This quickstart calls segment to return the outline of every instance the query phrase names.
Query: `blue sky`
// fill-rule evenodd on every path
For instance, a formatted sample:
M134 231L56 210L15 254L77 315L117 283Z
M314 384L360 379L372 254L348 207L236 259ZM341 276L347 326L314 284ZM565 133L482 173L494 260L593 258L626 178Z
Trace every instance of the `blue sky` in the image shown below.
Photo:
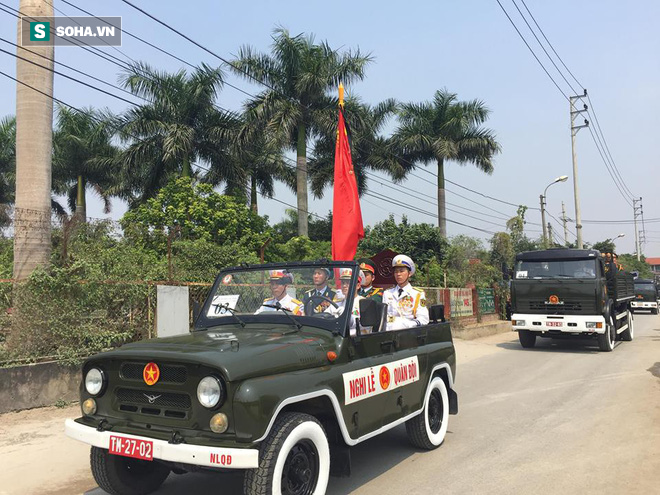
M327 40L333 48L359 48L374 55L365 80L346 89L372 104L391 97L401 101L429 101L437 89L446 88L464 99L482 99L493 112L487 125L495 131L504 151L495 158L495 172L489 176L468 165L447 164L446 178L470 188L512 203L538 207L540 192L557 176L567 174L572 179L548 189L548 211L559 219L563 200L569 217L574 219L569 110L568 104L523 44L495 0L463 1L418 1L411 4L369 1L346 3L287 1L214 2L210 1L139 1L141 7L228 59L245 43L267 53L275 26L287 27L291 33L315 33L317 40ZM650 0L625 2L587 0L525 1L563 61L588 91L611 153L631 193L643 199L645 219L660 218L656 143L659 124L660 42L656 21L660 16L660 3ZM583 220L632 220L632 208L617 190L587 130L580 131L576 139ZM205 62L215 66L221 62L117 0L71 1L98 15L122 15L124 28L194 64ZM486 216L511 217L516 209L448 184L447 200L453 209L478 217L480 221L451 211L447 218L488 230L503 230L503 220ZM434 213L435 189L432 176L419 170L416 174L429 180L411 177L399 192L371 181L370 190ZM127 105L56 75L55 96L75 106L107 107L119 113ZM110 82L116 82L119 68L78 48L56 48L56 59ZM434 218L368 197L362 204L364 223L373 225L393 212L398 220L403 213L413 222L435 222ZM625 233L617 242L618 252L634 251L633 225L584 224L584 240L593 242ZM135 60L144 60L163 70L178 70L182 64L125 35L121 51ZM571 93L533 39L511 0L500 0L565 93ZM0 77L0 116L15 113L15 82ZM660 223L646 223L648 242L644 248L646 256L660 256ZM246 95L226 86L218 101L225 109L240 110ZM283 216L285 206L262 198L259 210L277 221ZM4 38L15 39L16 19L0 11L0 30ZM331 207L331 189L322 200L310 200L311 210L324 216ZM489 235L449 223L449 235L466 234L486 239ZM262 88L228 74L228 81L254 94ZM0 69L15 75L15 58L0 53ZM277 199L295 205L295 195L282 186L277 189ZM100 203L92 199L88 215L102 218ZM59 0L53 5L68 15L81 14ZM120 217L126 207L115 200L112 218ZM527 219L540 224L540 212L530 209ZM529 225L531 238L539 235L540 226ZM17 9L18 0L1 0ZM104 47L107 52L124 59L124 55ZM563 237L559 224L552 222L556 233ZM457 192L481 204L459 197ZM461 206L481 212L466 212Z

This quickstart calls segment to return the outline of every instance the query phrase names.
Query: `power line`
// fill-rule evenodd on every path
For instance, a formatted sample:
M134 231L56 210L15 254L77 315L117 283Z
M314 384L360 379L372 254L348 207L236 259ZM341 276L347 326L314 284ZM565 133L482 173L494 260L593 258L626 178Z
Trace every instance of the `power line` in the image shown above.
M151 19L175 33L206 52L238 71L242 73L247 77L281 95L290 99L272 86L258 79L225 58L221 56L179 31L173 27L137 6L127 0L120 0Z
M35 62L8 51L0 48L0 52L4 53L13 57L24 61L41 68L49 71L78 83L92 89L105 94L132 105L138 106L138 104L122 97L114 94L102 89L80 80L66 74L60 72L53 68L39 64Z
M153 48L190 67L190 68L197 69L197 67L183 59L160 47L151 43L140 37L122 28L122 33L127 35ZM223 85L230 87L250 97L254 97L254 95L230 83L223 81ZM95 16L94 14L66 0L61 0L61 1L86 14L91 16Z
M541 42L529 23L517 4L515 0L512 0L512 2L515 7L526 24L528 28L535 38L539 45L562 78L571 89L574 94L579 93L572 86L570 82L566 78L547 51Z
M598 130L594 136L593 131L589 128L595 145L615 185L626 202L630 205L630 200L632 196L629 189L626 185L610 153L609 158L611 161L611 167L606 158L609 151L600 127L597 122ZM564 97L570 100L566 94L559 86L531 47L499 0L496 0L498 4L516 31L536 60ZM574 93L577 93L549 54L532 28L524 15L514 0L512 2L525 22L542 49L557 71ZM577 83L582 86L573 75L553 47L532 15L528 7L522 2L539 30L557 57ZM623 192L622 187L628 191L630 198ZM595 118L595 111L593 115Z
M606 141L597 117L593 103L589 95L587 93L587 99L589 103L589 109L588 113L593 116L597 128L597 132L602 138L602 142L612 165L613 165L622 185L630 195L631 199L634 196L623 180L623 179L615 163ZM524 0L520 0L539 31L557 58L579 87L583 88L584 87L567 66L545 34L544 32L527 6ZM570 85L562 73L562 76L566 82ZM578 93L572 87L574 93ZM545 54L552 60L548 54ZM558 71L561 72L555 65Z
M532 54L543 70L566 100L570 100L568 96L561 88L537 56L520 31L508 13L499 0L496 1L505 15L529 50Z

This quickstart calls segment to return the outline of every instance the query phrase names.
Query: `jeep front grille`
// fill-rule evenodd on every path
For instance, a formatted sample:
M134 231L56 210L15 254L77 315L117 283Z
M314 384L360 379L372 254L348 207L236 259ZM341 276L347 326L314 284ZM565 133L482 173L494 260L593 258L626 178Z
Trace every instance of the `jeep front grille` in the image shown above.
M187 379L187 370L185 366L175 365L164 364L160 365L159 364L160 372L159 382L168 383L184 384ZM121 369L121 378L128 380L143 380L143 370L147 363L147 362L140 363L136 362L127 362L122 364Z
M125 388L120 388L116 390L117 400L122 404L127 404L142 406L146 408L164 408L187 409L191 409L191 399L189 395L183 393L161 392L154 390L141 390Z

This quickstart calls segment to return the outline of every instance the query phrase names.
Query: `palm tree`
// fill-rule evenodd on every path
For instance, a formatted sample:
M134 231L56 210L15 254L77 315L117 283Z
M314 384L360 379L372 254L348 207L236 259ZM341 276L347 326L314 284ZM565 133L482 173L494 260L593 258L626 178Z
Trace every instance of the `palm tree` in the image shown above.
M441 235L446 238L445 179L445 161L454 161L462 165L472 163L479 169L490 174L493 170L492 157L501 150L492 130L481 127L488 117L490 112L483 102L478 100L463 102L457 100L457 95L444 89L436 92L432 102L402 104L399 114L400 124L393 137L398 152L409 161L417 161L427 164L435 161L437 165L438 213L438 221Z
M274 31L271 55L257 53L253 48L247 46L240 48L238 57L231 65L233 71L239 75L267 86L266 90L257 95L246 107L256 117L266 122L270 130L283 139L289 148L297 152L296 171L297 212L308 212L307 177L307 143L309 137L319 132L319 122L324 114L335 113L336 100L329 96L329 92L338 88L340 82L347 83L363 79L365 67L371 60L370 56L363 56L359 50L339 54L330 48L327 42L315 43L314 37L301 34L292 37L286 29L279 28ZM298 214L298 234L308 236L307 214Z
M351 132L351 145L352 159L357 180L359 194L361 195L368 190L367 170L386 172L395 180L402 180L412 168L410 162L400 159L394 152L390 138L383 137L381 132L390 117L395 115L397 108L396 100L388 99L374 106L362 103L356 98L346 100L344 114ZM337 133L337 115L335 111L324 119L321 136L316 142L309 164L309 169L312 192L316 198L323 197L325 187L333 183L334 171L335 148Z
M0 120L0 228L9 225L11 221L10 214L10 206L14 203L15 183L16 157L16 119L12 116L6 116Z
M19 46L16 54L26 60L17 59L16 77L19 82L16 87L16 189L14 234L14 278L19 280L28 277L37 266L46 265L49 261L51 249L51 173L53 106L53 72L48 69L53 67L54 46L32 46L28 51ZM53 4L39 0L20 0L19 8L24 17L53 17ZM19 18L19 29L23 19Z
M66 194L70 210L75 211L75 215L81 223L86 221L86 189L90 188L97 193L104 203L106 213L109 213L111 208L108 190L114 184L115 172L106 165L113 162L119 151L112 143L114 128L112 124L99 113L90 108L79 112L63 106L58 106L57 128L54 134L53 187L57 194Z
M217 94L223 83L223 77L220 70L203 65L188 75L184 69L172 74L154 70L146 63L139 63L134 65L120 77L125 88L149 102L130 110L119 120L120 136L130 145L119 155L119 161L122 165L122 195L133 204L139 203L151 197L172 178L182 176L193 177L193 164L202 163L213 167L223 180L232 180L243 172L236 168L228 149L238 126L238 120L234 114L218 109L215 105Z
M258 214L258 195L273 198L275 182L282 181L294 191L296 186L295 168L291 167L283 153L284 147L268 129L263 121L251 119L249 113L240 116L241 123L231 148L231 158L234 163L234 168L242 170L243 174L237 174L228 179L223 177L223 172L214 165L202 180L217 185L225 181L226 185L225 192L236 197L243 197L247 200L247 193L250 195L249 202L251 209Z

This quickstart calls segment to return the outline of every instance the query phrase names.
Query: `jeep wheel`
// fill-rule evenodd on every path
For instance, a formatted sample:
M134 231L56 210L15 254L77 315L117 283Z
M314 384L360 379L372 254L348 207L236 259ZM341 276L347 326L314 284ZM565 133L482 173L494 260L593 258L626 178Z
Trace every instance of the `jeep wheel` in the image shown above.
M658 309L656 308L652 308L651 313L654 315L658 315Z
M328 439L322 426L313 416L300 413L284 413L278 418L269 434L260 447L259 468L246 470L244 481L244 493L250 495L309 495L324 494L327 487L330 469L330 455Z
M609 321L606 320L606 328L604 333L597 335L599 350L605 352L611 352L614 348L616 337L616 330L611 318L610 316Z
M110 454L107 449L92 447L90 454L91 471L96 482L103 490L112 495L145 495L151 493L160 487L170 473L170 468L157 461L147 461Z
M436 377L431 382L427 390L425 398L424 407L421 413L410 420L406 421L406 429L409 439L413 445L419 448L430 450L434 449L441 445L447 432L448 424L449 402L447 388L442 378Z
M634 325L632 313L628 310L627 322L628 328L622 332L621 331L620 338L623 341L632 341L634 336Z
M519 330L518 333L520 343L523 348L532 348L535 346L536 338L536 334L528 330Z

